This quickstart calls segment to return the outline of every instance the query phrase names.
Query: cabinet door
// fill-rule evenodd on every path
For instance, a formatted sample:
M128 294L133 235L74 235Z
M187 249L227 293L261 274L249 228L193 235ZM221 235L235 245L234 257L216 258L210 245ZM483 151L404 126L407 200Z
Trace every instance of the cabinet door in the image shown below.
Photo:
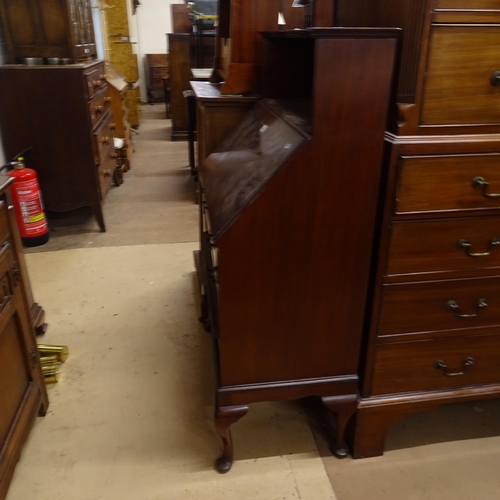
M0 250L0 498L4 498L10 478L17 462L21 446L30 428L42 401L41 388L42 384L37 351L29 315L20 284L20 274L13 256L13 250L10 241L6 239Z

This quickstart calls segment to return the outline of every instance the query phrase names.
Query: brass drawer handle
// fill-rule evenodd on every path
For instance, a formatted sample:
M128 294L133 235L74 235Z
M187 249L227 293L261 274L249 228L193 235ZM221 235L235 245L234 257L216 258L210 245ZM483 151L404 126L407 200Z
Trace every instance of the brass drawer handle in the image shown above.
M471 184L474 189L482 189L482 193L484 197L491 198L500 198L500 193L488 193L487 191L489 184L483 177L477 176L475 177L474 177Z
M467 239L461 238L457 243L457 248L460 250L464 250L466 255L472 257L478 257L489 256L493 249L500 246L500 237L495 237L490 240L489 245L489 250L485 252L471 252L472 245Z
M500 70L499 72L498 70L493 72L490 78L490 82L492 86L500 86Z
M452 311L456 317L461 318L471 318L479 316L479 311L489 306L486 299L480 298L477 302L476 309L478 310L474 313L460 313L460 307L455 300L449 300L446 304L446 309Z
M434 365L435 368L443 371L445 376L450 377L460 376L465 374L467 367L473 366L475 360L471 357L466 357L463 361L463 366L462 371L454 372L450 372L448 366L441 360L436 361Z

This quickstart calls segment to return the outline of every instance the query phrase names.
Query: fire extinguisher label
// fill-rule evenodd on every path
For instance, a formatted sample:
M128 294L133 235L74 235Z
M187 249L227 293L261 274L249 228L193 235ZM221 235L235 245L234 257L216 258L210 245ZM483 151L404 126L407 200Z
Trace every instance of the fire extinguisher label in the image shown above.
M18 201L20 213L18 213L18 219L23 224L19 224L20 228L21 236L26 237L32 237L41 235L46 233L48 229L47 222L45 216L41 192L40 193L36 179L14 183L15 197Z

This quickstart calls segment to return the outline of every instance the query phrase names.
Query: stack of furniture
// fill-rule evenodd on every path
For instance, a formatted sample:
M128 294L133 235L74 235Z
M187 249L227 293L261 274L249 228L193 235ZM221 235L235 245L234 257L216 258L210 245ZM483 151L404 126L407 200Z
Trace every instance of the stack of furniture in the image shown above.
M137 56L134 52L134 43L130 41L130 36L127 5L127 0L106 0L107 7L104 12L106 17L105 31L104 35L107 39L106 59L113 63L125 77L128 84L126 103L128 110L128 120L132 127L138 127L141 119L141 107Z
M170 99L172 119L171 140L187 140L188 134L188 128L187 107L183 92L190 89L190 81L193 77L191 69L199 67L199 56L197 49L196 37L191 33L167 33L168 41L170 86ZM204 38L202 60L202 67L211 68L213 63L215 36L206 34Z
M40 365L30 309L33 309L31 291L15 216L12 209L8 189L13 179L8 177L0 177L0 288L1 292L0 323L0 447L0 499L6 498L8 488L23 445L37 415L44 415L48 407L48 398Z
M500 248L499 216L500 212L500 114L497 106L500 99L498 45L500 38L500 3L483 0L337 0L336 22L340 25L399 26L405 31L393 120L386 134L388 174L385 182L370 320L361 368L364 374L354 436L354 457L379 456L383 451L385 434L392 424L413 412L431 409L443 404L500 396L500 318L499 314Z
M200 251L194 253L202 303L202 320L212 335L217 378L215 426L223 442L223 452L216 464L218 472L227 472L232 465L233 451L229 426L245 415L251 402L319 396L338 419L333 452L344 457L348 451L343 437L346 424L357 407L358 363L370 272L387 113L399 30L369 29L320 29L264 33L263 98L200 165Z
M44 200L47 211L65 211L81 207L90 207L101 230L105 230L101 203L109 189L115 168L115 161L113 144L114 122L110 108L111 100L105 77L104 62L95 60L96 56L90 0L68 0L61 2L44 2L40 0L19 3L11 0L0 0L0 5L11 62L20 62L27 58L44 58L48 62L65 64L55 65L40 64L34 66L11 64L0 67L0 118L4 151L8 159L29 147L33 148L27 155L27 164L37 171Z
M168 83L165 87L165 78L169 78L168 54L146 54L145 57L147 73L148 83L147 91L149 103L161 102L165 102L168 107L169 95L165 92L165 88L168 88Z
M62 212L82 207L90 207L101 231L105 231L102 203L111 185L115 168L115 155L113 141L115 133L115 124L111 110L111 99L102 60L83 64L60 66L34 66L12 65L0 66L0 118L4 151L8 159L29 147L33 148L27 155L26 164L37 171L46 211Z

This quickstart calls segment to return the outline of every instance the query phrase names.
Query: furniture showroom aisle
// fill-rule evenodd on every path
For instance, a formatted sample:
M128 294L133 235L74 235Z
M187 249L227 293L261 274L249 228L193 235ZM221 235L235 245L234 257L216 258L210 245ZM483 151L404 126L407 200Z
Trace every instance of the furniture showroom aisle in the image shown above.
M232 427L235 444L235 462L232 470L223 477L212 470L221 445L212 423L213 370L210 338L199 325L192 251L198 247L198 220L193 185L187 168L187 144L169 142L169 121L164 118L164 105L145 106L131 171L126 173L124 185L111 189L103 207L108 231L100 234L92 217L84 213L73 217L78 220L57 219L49 244L29 251L26 257L35 298L45 309L49 327L42 342L69 345L70 357L61 367L60 382L48 386L51 404L46 418L38 418L25 446L8 495L8 500L140 500L223 499L296 500L478 500L497 498L500 487L500 401L490 401L444 407L436 412L417 414L398 424L388 433L385 456L363 460L338 460L330 455L325 440L315 428L316 443L299 402L251 404L249 414Z
M199 325L192 253L197 247L197 207L194 203L194 187L187 170L187 143L170 143L162 105L144 108L145 119L135 140L136 149L131 170L125 174L125 184L111 190L104 205L107 233L98 233L93 218L82 215L83 228L67 225L60 219L48 245L26 255L33 291L45 310L49 327L42 342L69 345L70 354L57 384L49 385L50 407L46 418L38 418L25 446L8 495L8 500L45 500L266 499L335 499L305 415L297 403L253 405L249 416L233 428L237 443L235 468L224 477L215 472L212 465L220 450L220 440L214 430L212 419L213 372L210 337Z

